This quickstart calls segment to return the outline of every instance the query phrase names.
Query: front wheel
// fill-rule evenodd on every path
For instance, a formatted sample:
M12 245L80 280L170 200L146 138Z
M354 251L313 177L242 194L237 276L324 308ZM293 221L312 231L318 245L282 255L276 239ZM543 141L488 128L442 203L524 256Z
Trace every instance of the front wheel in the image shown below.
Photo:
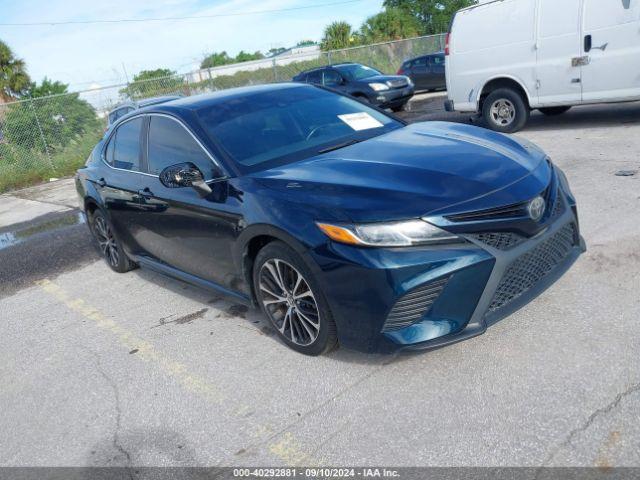
M483 116L486 123L492 130L504 133L513 133L522 129L527 123L530 117L530 111L521 94L514 90L508 88L504 88L493 91L485 100L483 106Z
M96 210L90 217L90 227L93 237L102 256L111 269L119 273L124 273L134 269L137 265L128 258L115 234L111 223L104 213L100 210Z
M571 107L569 106L563 106L559 107L554 107L540 108L539 111L545 115L548 116L556 116L561 115L565 113L571 109Z
M337 345L336 327L327 303L312 273L295 251L282 242L273 242L264 247L258 254L254 266L253 281L256 298L262 310L279 336L290 348L307 355L317 356L329 351Z
M404 112L407 111L408 107L408 103L404 103L404 104L397 106L391 108L392 111L396 113Z

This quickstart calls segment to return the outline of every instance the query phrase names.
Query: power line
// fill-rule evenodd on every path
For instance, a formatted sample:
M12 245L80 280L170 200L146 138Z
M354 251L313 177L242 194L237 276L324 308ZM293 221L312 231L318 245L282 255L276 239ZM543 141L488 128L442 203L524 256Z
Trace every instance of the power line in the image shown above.
M1 22L0 26L54 26L65 25L88 24L135 23L192 20L205 19L263 14L284 12L341 5L365 1L363 0L344 0L336 2L313 5L275 9L254 11L225 13L208 15L173 17L150 18L140 19L123 19L60 21L42 22L7 23Z

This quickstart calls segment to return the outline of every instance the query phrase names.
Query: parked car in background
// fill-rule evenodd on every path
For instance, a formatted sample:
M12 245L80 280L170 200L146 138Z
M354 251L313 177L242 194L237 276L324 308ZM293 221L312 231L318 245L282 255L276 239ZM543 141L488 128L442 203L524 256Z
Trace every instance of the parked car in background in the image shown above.
M108 114L108 126L112 125L116 121L120 118L135 110L153 105L157 105L181 98L178 94L173 96L161 96L144 99L143 100L126 102L119 105Z
M398 71L398 75L405 75L412 79L415 86L416 90L423 90L432 91L446 89L445 60L444 52L440 53L425 55L411 59L405 61Z
M241 303L258 305L278 336L292 349L315 356L339 345L368 352L431 349L481 335L493 323L520 308L557 280L584 250L578 222L576 202L564 174L541 149L528 142L467 125L434 121L410 125L344 95L314 86L288 83L226 90L145 108L117 121L75 177L80 204L101 253L112 270L123 273L140 265L227 295ZM544 342L545 330L535 333ZM104 289L114 280L106 277Z
M516 132L525 126L533 109L538 109L546 115L560 115L576 105L640 100L640 0L504 0L474 6L461 10L455 15L449 35L446 66L448 96L447 109L464 112L481 112L489 128L502 132Z
M416 92L413 83L409 77L401 75L386 75L370 67L355 63L344 63L319 68L303 72L294 77L292 81L321 85L352 96L356 98L384 109L390 109L395 112L404 110L406 105Z

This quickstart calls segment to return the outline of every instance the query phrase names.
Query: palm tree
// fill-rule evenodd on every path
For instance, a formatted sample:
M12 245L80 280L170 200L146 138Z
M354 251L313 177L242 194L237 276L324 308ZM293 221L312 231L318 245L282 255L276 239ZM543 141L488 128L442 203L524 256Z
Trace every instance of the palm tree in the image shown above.
M8 45L0 40L0 102L4 103L18 98L28 90L31 82L26 70L25 62L21 59L15 57Z
M321 48L326 51L347 48L351 46L354 41L352 28L350 24L344 21L338 21L332 23L325 28L324 35L321 44Z

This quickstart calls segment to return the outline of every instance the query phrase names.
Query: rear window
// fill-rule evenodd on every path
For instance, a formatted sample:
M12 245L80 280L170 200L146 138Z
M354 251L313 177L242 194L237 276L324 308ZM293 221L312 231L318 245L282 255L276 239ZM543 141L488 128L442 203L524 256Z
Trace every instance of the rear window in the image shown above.
M347 97L316 88L304 86L286 88L233 98L204 109L198 112L202 126L214 142L218 145L237 163L240 170L255 171L313 156L326 147L348 141L358 141L380 135L396 128L401 128L403 124L377 111Z

